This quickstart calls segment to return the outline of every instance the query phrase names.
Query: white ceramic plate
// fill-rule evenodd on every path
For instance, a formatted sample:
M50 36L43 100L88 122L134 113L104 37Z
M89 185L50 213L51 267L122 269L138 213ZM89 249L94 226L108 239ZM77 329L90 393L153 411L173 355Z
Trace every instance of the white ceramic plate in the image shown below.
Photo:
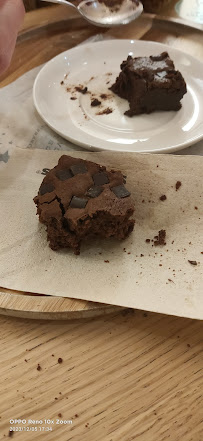
M137 152L173 152L199 141L203 136L203 64L189 55L175 49L159 43L142 41L124 40L109 40L101 42L83 45L61 53L46 64L39 73L34 84L34 101L37 111L47 124L57 133L76 144L91 150L103 150ZM176 68L181 71L186 81L188 90L187 94L183 97L181 110L174 112L156 112L149 115L142 115L129 118L123 114L129 107L127 101L120 98L111 93L108 88L114 81L120 70L120 64L129 54L133 56L142 56L157 55L164 51L168 51L175 64ZM99 98L101 93L111 95L108 99L104 100L101 107L91 107L92 96ZM87 88L91 93L82 94L74 91L74 87L80 85ZM112 109L112 113L100 115L96 114L108 107ZM76 97L75 101L70 99ZM60 84L63 79L64 84Z

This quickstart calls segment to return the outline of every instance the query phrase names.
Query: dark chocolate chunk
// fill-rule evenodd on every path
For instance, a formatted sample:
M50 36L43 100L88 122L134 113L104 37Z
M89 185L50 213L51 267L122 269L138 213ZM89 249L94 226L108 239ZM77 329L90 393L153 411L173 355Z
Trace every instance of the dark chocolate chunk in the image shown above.
M124 185L118 185L120 186L112 187L111 189L115 195L119 198L124 198L130 196L130 192L126 189Z
M74 176L78 174L82 174L87 172L87 169L85 165L86 164L80 163L76 164L75 164L70 167L70 169L72 173Z
M45 183L43 184L42 184L39 191L41 196L42 195L43 195L47 193L51 193L54 189L54 185L51 183Z
M64 181L73 177L73 175L69 169L64 169L62 170L57 170L56 172L56 176L59 180Z
M109 180L107 174L103 172L99 172L101 173L97 173L92 176L94 182L96 186L105 185L103 184L108 184L109 182Z
M98 186L95 186L91 188L87 191L86 195L87 193L87 197L88 196L92 198L94 198L98 197L102 192L103 190L104 189Z
M153 61L161 61L168 57L168 53L166 52L164 52L156 56L150 56L150 59Z
M72 198L69 206L72 208L85 208L88 201L87 199L82 198L74 196L72 197L74 198Z
M91 102L91 106L94 107L99 106L101 103L102 102L97 99L93 99Z

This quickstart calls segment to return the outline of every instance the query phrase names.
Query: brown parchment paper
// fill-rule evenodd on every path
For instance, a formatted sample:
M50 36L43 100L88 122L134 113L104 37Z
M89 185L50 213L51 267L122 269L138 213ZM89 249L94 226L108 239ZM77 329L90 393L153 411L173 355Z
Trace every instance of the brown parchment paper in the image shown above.
M134 231L126 241L96 239L82 246L80 256L76 256L69 250L54 252L48 246L44 225L39 224L33 199L36 194L43 178L42 169L54 167L62 153L58 151L24 150L16 149L0 174L0 286L11 289L57 296L69 297L129 307L203 320L203 280L202 276L203 248L203 224L201 219L203 190L203 157L182 156L100 152L96 153L86 152L71 152L71 155L98 162L107 166L121 169L127 176L127 187L131 192L135 201L135 216L136 222ZM145 239L153 239L161 228L166 230L166 246L153 246L153 242L147 243ZM181 187L176 192L175 183L181 181ZM188 261L197 261L197 265L191 265ZM159 200L162 195L168 198L164 201Z

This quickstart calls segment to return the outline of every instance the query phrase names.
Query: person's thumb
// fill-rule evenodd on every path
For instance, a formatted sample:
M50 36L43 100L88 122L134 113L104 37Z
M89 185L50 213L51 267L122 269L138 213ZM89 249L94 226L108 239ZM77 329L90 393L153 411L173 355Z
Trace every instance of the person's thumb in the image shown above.
M10 63L15 46L18 31L22 23L25 11L24 6L22 0L0 0L0 74L4 72L8 67Z

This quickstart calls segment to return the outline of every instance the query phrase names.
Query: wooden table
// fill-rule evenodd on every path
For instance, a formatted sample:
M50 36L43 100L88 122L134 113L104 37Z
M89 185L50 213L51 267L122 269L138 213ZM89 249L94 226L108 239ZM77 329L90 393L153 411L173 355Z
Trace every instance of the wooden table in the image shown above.
M15 318L0 317L1 353L0 382L1 391L0 410L0 440L8 437L9 426L25 428L22 432L13 434L14 439L22 441L38 440L65 441L203 441L203 422L202 418L203 398L203 327L201 322L138 311L124 311L95 319L78 320L66 322L35 321ZM27 15L10 69L3 78L1 86L6 85L26 71L50 58L57 53L72 46L97 33L97 29L88 24L67 9L57 8L51 11L47 8ZM114 31L100 30L119 38L138 38L162 41L185 50L203 59L201 35L198 30L184 26L179 34L178 24L151 16L143 16L134 24ZM28 423L28 419L37 420L51 419L56 423ZM11 418L26 419L26 424L8 423ZM72 424L56 424L57 419L65 421L72 420ZM32 426L39 430L27 433L25 429ZM28 44L27 30L32 37L32 45ZM58 31L63 25L63 33ZM53 431L44 431L50 427ZM46 29L42 26L47 23Z

